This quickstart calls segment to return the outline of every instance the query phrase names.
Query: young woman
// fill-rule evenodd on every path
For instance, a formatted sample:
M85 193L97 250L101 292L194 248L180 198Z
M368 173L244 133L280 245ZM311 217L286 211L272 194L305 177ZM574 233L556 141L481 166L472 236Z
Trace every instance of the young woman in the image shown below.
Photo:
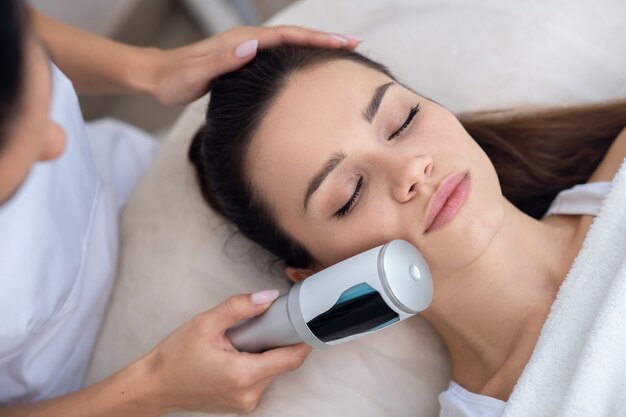
M166 103L185 103L205 93L213 77L235 69L254 58L257 49L286 42L353 48L356 40L293 27L263 28L237 28L185 47L167 51L131 47L85 33L28 10L21 0L0 1L0 227L0 416L44 415L49 416L155 416L176 410L194 410L212 412L251 411L266 388L277 375L298 368L310 350L302 344L257 355L243 354L233 350L223 331L242 318L263 313L278 292L272 291L233 297L182 326L145 355L104 380L83 389L82 383L114 281L118 243L118 214L154 152L154 143L138 130L119 124L84 124L73 85L88 91L117 92L124 91L151 95ZM106 126L108 135L100 134Z
M352 255L394 239L405 239L417 247L427 260L434 278L434 300L422 314L442 336L451 356L453 381L469 393L491 399L494 407L501 409L529 358L557 292L577 254L594 216L590 215L553 215L541 218L558 192L580 183L601 184L610 181L626 155L626 102L548 110L535 113L495 112L458 117L439 104L398 83L385 67L354 52L292 47L282 47L260 52L255 61L238 71L221 76L214 85L204 127L196 134L189 151L203 195L211 207L236 224L242 233L284 260L288 277L294 282ZM456 186L456 193L436 219L437 192Z

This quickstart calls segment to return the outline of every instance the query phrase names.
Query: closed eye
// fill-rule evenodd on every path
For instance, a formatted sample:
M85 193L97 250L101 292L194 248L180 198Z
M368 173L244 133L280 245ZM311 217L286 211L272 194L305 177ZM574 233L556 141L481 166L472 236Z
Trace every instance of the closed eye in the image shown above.
M352 209L359 198L360 194L362 191L364 184L364 180L362 176L358 182L353 194L345 205L338 210L335 214L336 218L340 219L349 213ZM420 109L420 103L418 103L410 109L408 116L404 123L390 136L388 140L392 140L397 137L405 131L410 126Z
M345 216L351 210L358 198L364 185L364 181L363 177L360 177L354 192L353 194L346 204L335 213L335 216L339 219Z
M412 107L410 111L406 120L401 127L394 132L388 139L388 140L392 140L398 136L411 125L411 123L420 109L420 103L417 103L416 106Z

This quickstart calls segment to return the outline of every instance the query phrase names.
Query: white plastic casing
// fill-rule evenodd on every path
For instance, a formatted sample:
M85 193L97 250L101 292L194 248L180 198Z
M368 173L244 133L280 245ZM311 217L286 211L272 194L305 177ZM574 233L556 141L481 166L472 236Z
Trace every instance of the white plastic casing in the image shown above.
M424 310L430 305L433 295L433 287L431 273L424 258L414 246L404 240L395 240L371 249L333 265L294 285L289 292L278 298L263 315L240 323L229 329L226 334L238 351L261 352L270 348L294 344L303 341L316 348L322 348L347 342L389 326Z
M288 308L290 319L298 334L311 346L321 348L346 342L361 337L364 333L357 334L328 342L322 342L311 332L306 323L332 308L345 290L365 282L380 294L388 306L398 314L400 321L424 310L430 305L433 295L432 277L425 259L413 245L403 240L393 240L384 245L373 248L329 267L296 284L289 293ZM365 333L373 333L377 329Z

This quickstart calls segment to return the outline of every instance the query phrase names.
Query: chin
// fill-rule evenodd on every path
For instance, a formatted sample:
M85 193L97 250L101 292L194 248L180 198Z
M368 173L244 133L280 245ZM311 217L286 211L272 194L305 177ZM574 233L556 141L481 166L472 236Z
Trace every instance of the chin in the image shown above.
M470 209L464 213L460 211L453 221L442 228L427 235L422 235L420 229L413 240L422 243L418 245L413 242L423 255L433 270L447 274L463 269L481 257L490 245L502 226L505 212L504 207L500 203L478 215Z
M462 232L464 240L467 246L472 252L476 251L482 253L489 247L495 237L500 231L504 223L505 211L503 204L497 204L488 211L483 212L480 216L475 216L473 219L469 220L464 232Z

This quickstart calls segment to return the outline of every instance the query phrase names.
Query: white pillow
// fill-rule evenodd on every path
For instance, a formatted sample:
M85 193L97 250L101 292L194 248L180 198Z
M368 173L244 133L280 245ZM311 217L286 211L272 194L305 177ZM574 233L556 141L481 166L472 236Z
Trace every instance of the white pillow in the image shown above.
M400 80L455 112L520 106L559 105L626 97L626 28L622 20L626 13L626 2L619 0L587 1L444 1L302 0L273 18L268 24L296 24L341 33L349 33L366 38L359 51L389 66ZM164 336L194 315L213 306L231 294L278 287L286 291L290 285L280 273L266 268L268 256L242 237L227 240L232 230L203 203L186 156L189 140L203 121L207 98L189 105L164 143L152 167L135 192L123 216L121 233L122 243L118 280L88 376L88 383L102 379L151 349ZM323 351L314 351L301 368L274 381L252 416L438 416L437 394L446 388L451 374L447 350L433 328L419 316L354 342Z

